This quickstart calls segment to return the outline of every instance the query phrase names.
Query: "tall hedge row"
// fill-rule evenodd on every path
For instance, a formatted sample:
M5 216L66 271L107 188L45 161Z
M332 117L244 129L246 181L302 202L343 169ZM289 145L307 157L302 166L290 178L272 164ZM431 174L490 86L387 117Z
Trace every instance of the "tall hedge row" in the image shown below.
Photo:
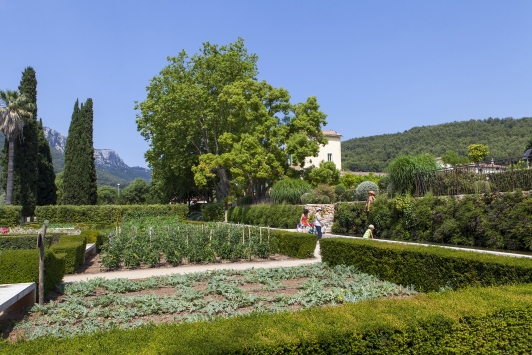
M314 251L316 247L316 235L293 232L289 232L280 230L273 230L271 232L276 251L281 254L295 258L310 258L314 256Z
M22 206L2 206L0 209L0 226L12 227L13 226L19 225L22 219Z
M39 249L32 250L8 250L0 252L0 284L24 283L29 282L34 282L38 284L39 268ZM62 281L65 270L65 263L64 254L58 255L46 249L45 254L45 259L44 288L45 294L55 289Z
M380 279L407 286L413 285L417 290L425 292L436 291L448 287L455 289L471 286L491 286L521 283L532 283L532 259L528 258L508 257L436 247L418 246L374 241L341 238L322 239L321 246L322 260L332 266L339 265L352 265L361 271L375 276Z
M377 237L398 240L419 241L515 250L532 250L532 195L517 192L501 194L470 195L460 199L445 197L435 197L431 195L416 199L406 196L390 199L380 197L371 205L370 214L364 212L364 203L344 203L336 205L335 220L332 229L333 233L362 235L369 224L375 225Z
M305 206L299 206L279 204L265 204L263 205L239 206L231 208L228 212L228 222L254 225L261 226L268 226L276 228L286 228L295 229L299 222Z
M313 308L303 311L272 314L256 314L225 319L219 318L210 322L150 325L128 330L115 329L105 333L97 333L65 339L49 337L15 343L0 342L0 353L13 355L22 354L142 354L146 355L157 354L204 355L215 354L386 354L390 355L445 354L528 354L532 352L532 285L520 285L491 288L470 288L454 292L419 294L411 298L401 299L378 299L332 307Z
M188 216L188 205L175 205L169 204L167 205L113 205L103 206L99 205L81 206L68 205L48 206L37 206L35 213L38 221L42 221L47 220L51 223L101 223L110 224L123 221L121 219L134 219L144 217L175 217L181 220L186 220Z

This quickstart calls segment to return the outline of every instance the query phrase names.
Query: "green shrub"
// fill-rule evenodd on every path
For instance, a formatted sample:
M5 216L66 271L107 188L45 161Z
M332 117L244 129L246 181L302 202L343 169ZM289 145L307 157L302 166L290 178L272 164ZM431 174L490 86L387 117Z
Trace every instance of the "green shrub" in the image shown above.
M175 217L181 220L186 220L188 216L188 205L176 205L168 204L166 205L129 205L115 206L111 205L77 206L68 205L48 206L37 206L35 211L38 221L42 221L47 220L51 223L70 223L113 224L120 222L124 219L134 219L144 217Z
M248 195L241 198L238 203L240 205L249 205L253 204L253 197L254 196Z
M0 253L0 284L7 284L31 282L37 283L37 290L38 288L39 264L39 249L32 250L7 250ZM44 290L46 294L55 289L61 282L64 275L65 265L65 260L60 256L56 255L49 250L45 250L45 255Z
M4 354L68 354L72 353L95 354L205 354L366 354L370 355L385 354L391 355L408 354L528 354L532 352L530 337L532 330L532 289L530 285L492 288L472 288L459 291L417 295L411 298L399 299L378 299L330 307L320 307L298 312L288 312L273 314L256 314L204 322L151 325L125 330L116 328L106 333L97 333L64 339L48 337L14 343L6 342L0 344L0 352Z
M415 156L400 156L395 159L389 164L387 169L389 173L390 181L394 189L393 193L414 193L416 174L436 170L438 167L435 158L429 154L422 154Z
M0 226L11 227L15 226L20 224L22 219L22 206L2 206L0 209Z
M269 205L239 206L231 208L228 212L228 222L261 226L268 226L276 228L296 228L304 209L304 206L284 205L279 205L275 204Z
M300 199L302 204L314 204L318 202L318 197L312 192L308 193L306 193L302 195Z
M207 204L203 204L201 205L201 209L203 220L203 221L208 222L223 222L225 219L225 209L223 204L214 203L211 203Z
M279 204L283 203L294 204L299 204L301 196L305 193L308 193L312 191L311 187L306 181L299 179L284 179L277 182L272 186L271 190L270 195L274 203Z
M322 260L332 266L337 265L353 265L362 272L373 275L381 279L406 286L413 285L416 289L424 292L437 291L445 287L450 287L454 289L472 286L490 286L520 283L532 283L532 260L527 258L505 257L471 252L446 249L438 247L417 246L340 238L326 239L321 242L321 250Z
M398 240L407 240L517 250L532 250L532 196L519 192L502 194L487 194L479 196L467 196L461 199L438 197L428 194L424 197L415 199L407 196L399 196L391 200L382 194L372 204L369 218L363 210L364 203L341 203L336 206L334 233L361 235L368 224L374 224L376 237Z
M378 196L379 192L379 190L378 185L371 181L365 181L361 183L360 183L355 190L356 199L359 201L366 201L368 197L368 192L370 191L374 191L376 196Z
M97 246L101 246L106 236L106 232L104 230L100 230L89 229L85 230L81 230L80 236L85 237L85 239L87 244L96 244Z
M56 254L65 254L65 273L70 274L75 273L82 264L83 264L85 255L86 244L84 236L63 236L57 244L53 245L50 249L52 251Z
M316 247L316 239L315 235L302 233L282 231L278 230L271 231L276 251L281 254L296 258L310 258L314 256L314 251Z
M37 248L37 235L0 235L0 250L12 250L33 249ZM62 235L60 234L46 234L45 239L45 246L48 247L59 242L59 240Z
M314 188L313 192L317 197L317 203L334 203L336 200L336 195L333 187L329 185L323 184L321 184ZM323 197L325 196L329 197L328 198L329 202L323 202Z

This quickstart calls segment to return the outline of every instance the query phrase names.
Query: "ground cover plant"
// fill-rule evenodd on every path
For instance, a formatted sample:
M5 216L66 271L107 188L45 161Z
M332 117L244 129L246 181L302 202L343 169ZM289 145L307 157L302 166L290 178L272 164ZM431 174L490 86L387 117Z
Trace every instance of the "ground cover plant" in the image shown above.
M62 296L42 306L37 305L32 308L30 316L15 326L11 336L11 340L30 339L48 335L66 337L103 330L134 328L146 324L193 322L203 320L212 320L219 317L225 318L250 313L274 313L299 310L326 305L335 305L382 297L403 297L415 294L413 290L391 283L381 281L372 276L358 272L355 268L347 266L328 267L323 262L291 268L232 270L221 270L181 275L177 274L140 280L115 279L107 280L101 278L65 285Z
M241 259L266 258L274 253L276 249L269 229L216 223L194 224L180 222L175 219L141 218L126 223L110 235L107 241L102 245L102 265L109 269L115 269L122 265L129 268L144 266L156 267L161 261L163 257L168 264L179 265L184 261L196 263L201 262L214 262L224 260L236 261Z

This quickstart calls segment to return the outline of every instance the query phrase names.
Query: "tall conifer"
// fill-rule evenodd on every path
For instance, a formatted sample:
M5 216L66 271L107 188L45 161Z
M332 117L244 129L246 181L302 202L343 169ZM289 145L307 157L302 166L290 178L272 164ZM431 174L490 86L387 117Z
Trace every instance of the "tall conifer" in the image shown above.
M81 196L78 192L78 187L82 184L79 158L80 154L79 150L81 130L79 126L80 113L79 100L76 100L66 141L65 152L65 163L63 173L63 203L69 205L83 205L83 200Z
M27 119L21 136L15 140L14 161L14 175L13 198L13 204L22 205L22 214L25 216L33 216L37 200L38 164L38 135L39 131L37 120L37 83L35 70L31 67L27 67L23 72L19 88L20 93L25 95L31 103L35 104L35 109L32 113L32 117Z
M91 98L88 98L80 112L80 116L82 125L82 141L81 145L83 150L82 157L84 161L82 165L84 178L86 178L85 187L87 195L87 204L92 205L97 204L97 178L94 157L93 130L93 121L94 117L93 110L93 102Z
M43 129L42 118L38 124L39 131L38 140L38 152L39 156L38 165L38 174L39 178L37 186L37 206L55 205L57 201L57 189L55 183L55 176L52 159L52 156L49 143L45 137Z
M84 205L96 204L97 200L97 194L96 173L94 161L93 134L93 107L92 99L88 99L86 103L79 105L79 101L76 101L67 138L65 150L65 163L63 179L63 204Z

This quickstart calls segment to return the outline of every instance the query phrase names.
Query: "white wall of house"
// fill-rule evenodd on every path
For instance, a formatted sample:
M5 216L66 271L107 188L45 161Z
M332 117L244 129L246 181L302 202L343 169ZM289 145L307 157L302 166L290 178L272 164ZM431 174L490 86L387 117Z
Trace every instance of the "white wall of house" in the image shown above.
M335 163L337 169L341 170L342 167L341 162L341 139L342 135L334 131L330 130L322 130L328 140L328 144L324 147L320 146L319 154L318 157L310 157L306 159L305 167L313 165L318 168L321 161L331 161Z

